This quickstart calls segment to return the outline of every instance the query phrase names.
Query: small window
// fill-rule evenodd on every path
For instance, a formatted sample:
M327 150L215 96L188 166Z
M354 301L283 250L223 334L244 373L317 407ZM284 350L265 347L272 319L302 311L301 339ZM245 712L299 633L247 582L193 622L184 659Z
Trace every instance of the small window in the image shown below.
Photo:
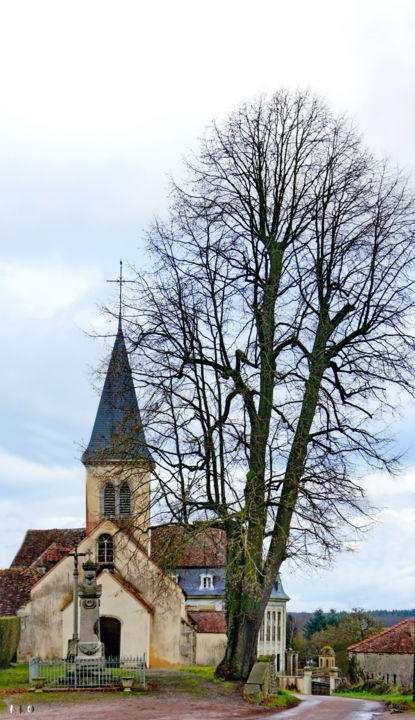
M114 486L110 483L106 483L104 491L104 516L115 516L115 491Z
M120 516L126 517L131 515L131 491L129 486L127 483L121 484L119 496L120 502L119 509L120 507Z
M113 540L110 534L103 534L98 538L97 553L97 560L99 564L113 564L114 554Z
M213 587L213 576L209 574L202 574L200 577L200 589L212 589Z

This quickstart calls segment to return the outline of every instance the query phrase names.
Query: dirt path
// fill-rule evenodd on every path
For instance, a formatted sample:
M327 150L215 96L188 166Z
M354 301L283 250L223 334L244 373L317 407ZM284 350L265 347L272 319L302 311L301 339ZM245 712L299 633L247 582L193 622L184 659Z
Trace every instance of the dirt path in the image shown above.
M101 696L86 703L61 702L51 705L36 702L37 698L33 698L35 710L31 718L41 720L195 720L195 718L202 720L271 720L274 718L292 720L363 720L406 719L407 715L385 715L379 703L345 698L329 697L305 697L297 708L279 711L275 708L253 707L232 698L230 702L225 698L188 698L173 696L169 698L160 696L121 696L108 698Z

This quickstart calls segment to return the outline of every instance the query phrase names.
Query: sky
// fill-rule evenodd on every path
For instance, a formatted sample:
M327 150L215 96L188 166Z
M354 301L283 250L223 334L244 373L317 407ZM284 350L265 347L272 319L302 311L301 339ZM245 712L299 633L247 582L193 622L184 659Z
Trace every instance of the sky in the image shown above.
M180 0L154 0L150 3L124 0L4 0L0 5L0 331L0 567L8 567L28 528L77 527L84 525L84 469L78 458L90 435L99 398L95 370L107 356L115 329L101 308L116 301L116 286L105 283L118 275L119 259L138 267L150 263L145 253L145 232L154 217L167 215L169 176L180 178L183 157L197 149L198 140L212 119L223 120L234 107L253 96L283 88L309 88L322 96L336 113L347 113L355 122L366 143L377 155L390 157L415 180L415 3L411 0L349 0L348 4L322 0L294 0L290 4L279 0L212 0L208 3ZM400 416L390 419L390 432L396 436L396 448L404 453L402 474L396 478L370 473L364 480L369 498L379 509L372 529L324 571L302 568L284 568L283 583L291 599L289 610L372 608L414 608L414 567L409 555L414 542L415 448L415 403L404 398Z

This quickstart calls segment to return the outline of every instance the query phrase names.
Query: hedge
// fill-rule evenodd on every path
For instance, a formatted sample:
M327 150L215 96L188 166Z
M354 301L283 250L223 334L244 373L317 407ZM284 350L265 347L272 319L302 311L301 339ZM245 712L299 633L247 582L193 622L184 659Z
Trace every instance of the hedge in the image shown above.
M0 617L0 668L7 667L15 655L18 645L20 637L20 617L14 616L8 617Z

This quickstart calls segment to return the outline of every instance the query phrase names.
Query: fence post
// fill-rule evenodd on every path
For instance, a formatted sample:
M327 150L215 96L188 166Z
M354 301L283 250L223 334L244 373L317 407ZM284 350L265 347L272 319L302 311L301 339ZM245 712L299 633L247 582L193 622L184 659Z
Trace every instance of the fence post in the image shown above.
M29 661L29 681L32 685L33 678L39 676L39 670L40 658L38 657L32 657Z

